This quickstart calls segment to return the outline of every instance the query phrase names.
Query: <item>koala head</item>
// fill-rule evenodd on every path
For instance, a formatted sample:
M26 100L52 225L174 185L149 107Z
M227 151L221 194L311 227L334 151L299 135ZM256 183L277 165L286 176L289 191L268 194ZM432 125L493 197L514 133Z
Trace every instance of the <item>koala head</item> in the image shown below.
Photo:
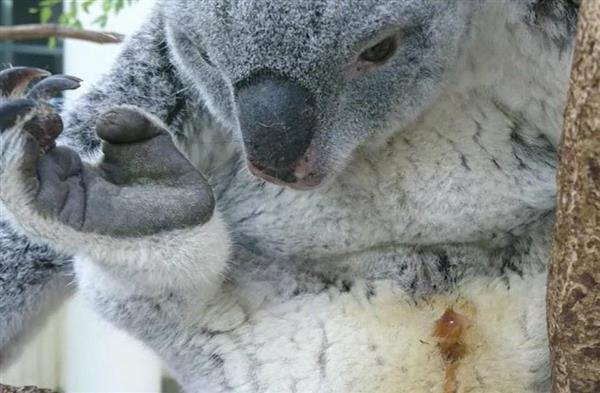
M250 170L262 178L298 189L314 188L342 170L357 147L369 139L399 130L415 119L441 91L447 74L459 55L461 39L467 28L471 2L459 1L385 0L381 1L285 0L170 0L163 3L170 47L179 67L193 83L212 114L224 124L233 129L242 142Z

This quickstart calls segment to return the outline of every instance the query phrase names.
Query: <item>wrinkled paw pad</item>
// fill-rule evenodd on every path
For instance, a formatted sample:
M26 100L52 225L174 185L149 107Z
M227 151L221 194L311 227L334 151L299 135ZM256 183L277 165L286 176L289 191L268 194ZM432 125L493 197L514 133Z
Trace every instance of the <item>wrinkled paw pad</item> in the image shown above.
M35 68L25 67L13 67L0 72L0 133L17 126L22 126L22 129L34 137L43 151L48 150L54 146L54 142L63 129L62 121L58 113L48 104L49 100L66 90L77 89L82 81L78 78L66 75L50 75L47 71Z

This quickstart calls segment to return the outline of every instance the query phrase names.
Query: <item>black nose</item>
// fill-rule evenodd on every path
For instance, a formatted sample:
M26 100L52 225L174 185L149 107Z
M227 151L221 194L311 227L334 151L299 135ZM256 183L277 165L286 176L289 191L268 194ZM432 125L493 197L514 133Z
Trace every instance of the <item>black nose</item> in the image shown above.
M272 174L284 182L293 182L292 174L297 164L308 148L312 139L317 122L317 113L313 96L308 90L296 83L285 78L268 75L269 76L252 77L237 85L236 97L239 120L244 144L248 160L255 166Z

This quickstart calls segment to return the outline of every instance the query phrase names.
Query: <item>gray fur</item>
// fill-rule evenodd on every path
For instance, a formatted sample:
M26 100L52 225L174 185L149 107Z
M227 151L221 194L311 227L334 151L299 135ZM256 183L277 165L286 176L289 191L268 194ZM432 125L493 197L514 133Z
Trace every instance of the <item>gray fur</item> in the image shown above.
M0 300L0 340L0 368L5 367L18 352L20 346L42 323L43 319L69 295L75 289L71 258L63 255L58 254L45 245L34 244L29 240L15 233L6 222L0 221L0 291L1 295Z
M92 127L103 109L122 104L136 104L168 124L180 149L210 180L218 207L229 227L234 246L224 281L208 288L145 288L146 270L130 280L132 267L81 259L76 264L78 281L84 294L104 316L154 348L189 392L327 392L332 380L326 357L337 339L326 334L327 319L318 313L351 297L366 307L392 287L416 298L459 288L477 276L511 282L516 275L526 281L545 270L554 209L556 157L578 3L567 0L508 1L485 0L429 2L408 0L366 1L229 1L164 0L140 33L133 37L109 75L69 111L63 142L88 155L100 147ZM326 184L308 192L293 191L253 178L246 170L236 114L235 85L266 70L295 80L316 94L320 117L313 144L319 149L318 170L326 174ZM299 327L290 334L291 342L302 336L298 352L315 345L316 355L307 361L317 378L312 389L302 385L311 378L290 377L285 387L266 384L270 362L261 349L274 347L278 332L261 328L271 320L297 325L304 321L319 340L307 340ZM355 78L345 78L343 71L362 49L391 33L400 35L400 50L386 65ZM530 392L548 392L547 353L539 353L531 365ZM534 312L523 315L523 334L538 335L541 322ZM27 263L12 253L6 265L27 269ZM287 368L284 358L272 363ZM322 308L305 310L315 304Z

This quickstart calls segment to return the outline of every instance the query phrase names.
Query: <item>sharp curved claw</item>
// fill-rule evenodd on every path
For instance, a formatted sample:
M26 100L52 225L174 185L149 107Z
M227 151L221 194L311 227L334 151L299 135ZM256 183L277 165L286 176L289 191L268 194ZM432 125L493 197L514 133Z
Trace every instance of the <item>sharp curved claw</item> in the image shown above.
M32 80L50 75L49 72L41 69L29 67L13 67L0 72L0 95L5 96L16 96L22 94Z
M54 75L46 78L34 85L27 94L27 98L34 100L47 100L65 90L73 90L79 88L82 80L76 77L65 75Z
M19 100L10 101L1 105L0 106L0 132L1 132L15 125L19 118L24 116L28 114L36 105L34 101L26 99L17 99Z

